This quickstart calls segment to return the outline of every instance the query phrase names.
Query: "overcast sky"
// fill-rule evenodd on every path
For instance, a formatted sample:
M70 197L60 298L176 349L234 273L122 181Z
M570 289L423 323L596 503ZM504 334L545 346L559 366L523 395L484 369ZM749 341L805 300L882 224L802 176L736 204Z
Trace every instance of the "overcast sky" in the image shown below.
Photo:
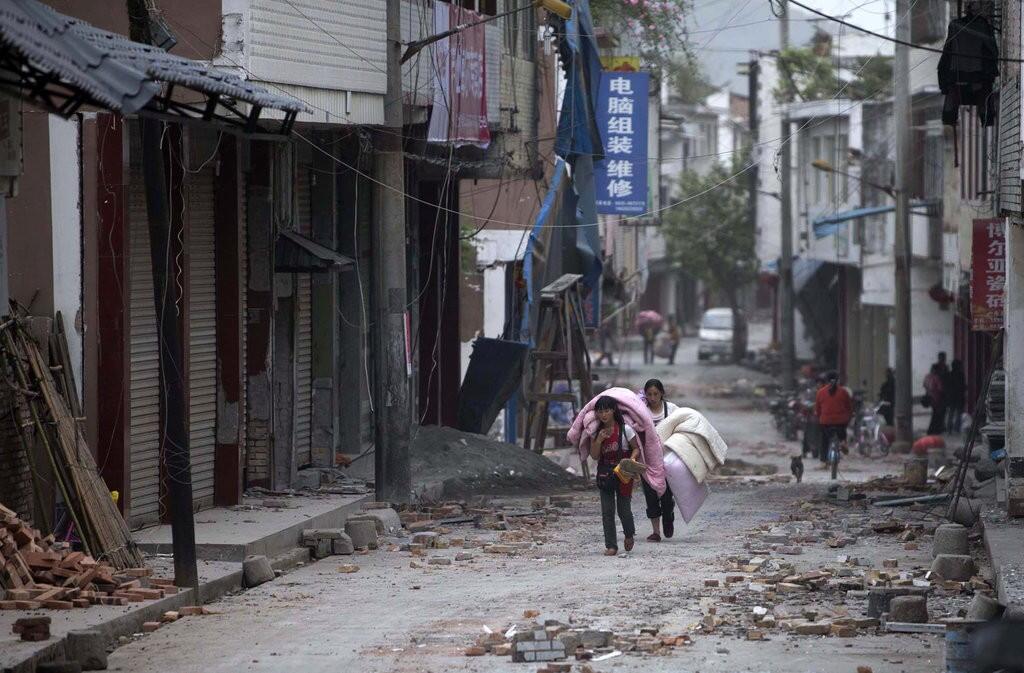
M686 19L691 50L704 65L705 70L716 85L728 84L735 90L743 89L747 83L736 80L736 63L749 57L749 50L770 50L778 47L778 24L771 12L768 0L693 0L693 11ZM886 11L894 12L895 0L801 0L802 3L834 16L850 13L847 22L878 32L892 34L894 27L891 18L887 30ZM811 21L812 15L791 4L791 45L805 44L813 34L815 23ZM821 18L818 24L840 40L857 32Z

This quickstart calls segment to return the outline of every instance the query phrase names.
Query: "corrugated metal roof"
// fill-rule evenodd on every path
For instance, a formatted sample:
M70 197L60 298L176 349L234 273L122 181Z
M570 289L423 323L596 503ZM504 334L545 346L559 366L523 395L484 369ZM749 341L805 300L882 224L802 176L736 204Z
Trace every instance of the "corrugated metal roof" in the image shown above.
M218 99L227 98L236 103L246 103L254 107L279 109L291 113L306 111L306 106L294 98L274 94L233 74L217 70L205 63L170 54L159 48L131 41L127 37L100 29L88 23L60 13L36 0L4 0L0 5L0 51L6 52L0 60L0 76L6 85L47 84L48 92L30 91L32 98L55 108L53 98L66 99L73 108L57 110L69 115L78 105L89 102L126 114L151 112L188 114L183 108L169 104L169 85L182 86ZM231 111L237 116L244 116L236 110Z

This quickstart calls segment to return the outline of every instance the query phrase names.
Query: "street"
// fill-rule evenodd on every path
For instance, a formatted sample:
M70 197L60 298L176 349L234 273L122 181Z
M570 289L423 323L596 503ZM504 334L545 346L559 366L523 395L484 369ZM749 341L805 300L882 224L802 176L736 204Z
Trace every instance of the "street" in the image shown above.
M552 618L579 628L610 630L621 636L656 628L659 636L688 635L693 644L660 649L652 655L633 652L589 664L594 671L827 671L922 672L939 670L943 659L942 640L934 635L877 635L874 628L859 628L851 638L805 635L750 623L764 608L778 621L812 622L862 616L867 601L831 588L768 596L754 583L726 582L732 559L748 560L759 547L758 537L789 516L792 532L847 530L852 541L840 550L815 541L771 555L756 575L772 566L792 575L843 565L853 570L835 572L836 577L853 576L893 558L902 570L930 564L930 543L911 550L894 535L874 535L865 527L872 511L822 503L828 475L808 462L804 484L738 477L719 481L691 526L678 521L676 537L658 544L643 540L649 532L640 488L633 493L638 543L633 553L602 557L600 514L595 491L575 492L572 505L525 537L536 542L530 549L508 554L481 553L480 548L428 550L429 557L459 558L450 565L438 565L387 545L366 555L330 558L301 567L270 583L208 606L214 614L181 620L118 648L110 657L110 669L143 673L161 671L534 671L535 665L511 663L509 656L465 656L486 630L502 631L534 614L541 623ZM627 353L617 383L639 386L650 375L664 378L670 399L705 410L730 444L729 458L778 466L780 475L788 475L789 457L797 449L781 444L766 412L753 409L753 400L717 396L707 393L742 379L755 380L757 375L733 365L697 364L693 339L686 339L676 365L638 365L639 353ZM898 460L871 461L851 455L843 465L843 476L859 482L900 468ZM510 534L454 525L446 536L466 547ZM931 598L931 614L954 614L960 598ZM530 497L489 503L530 508ZM356 563L359 572L339 573L339 563ZM928 523L924 513L913 513L917 523Z

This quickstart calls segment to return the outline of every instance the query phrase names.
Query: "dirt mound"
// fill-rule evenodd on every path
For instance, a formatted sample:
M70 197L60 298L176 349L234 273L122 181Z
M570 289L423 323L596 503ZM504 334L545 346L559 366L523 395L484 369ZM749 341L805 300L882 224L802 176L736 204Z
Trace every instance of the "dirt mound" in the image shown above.
M575 478L550 460L518 446L490 439L486 436L462 432L448 427L426 426L414 430L410 451L410 457L414 490L421 498L433 500L462 499L475 495L494 494L506 495L543 493L565 489L573 484Z

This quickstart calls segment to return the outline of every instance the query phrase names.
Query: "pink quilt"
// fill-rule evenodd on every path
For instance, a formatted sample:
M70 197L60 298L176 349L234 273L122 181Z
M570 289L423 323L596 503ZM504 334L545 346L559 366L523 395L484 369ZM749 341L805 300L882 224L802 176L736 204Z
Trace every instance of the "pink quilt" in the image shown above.
M594 405L600 396L609 396L617 401L626 421L639 435L642 462L648 466L643 478L660 495L664 494L666 487L664 461L664 451L650 413L644 401L634 392L625 388L611 388L589 401L575 418L567 435L568 440L577 447L582 461L587 460L590 454L591 439L597 434L599 425L594 412Z

